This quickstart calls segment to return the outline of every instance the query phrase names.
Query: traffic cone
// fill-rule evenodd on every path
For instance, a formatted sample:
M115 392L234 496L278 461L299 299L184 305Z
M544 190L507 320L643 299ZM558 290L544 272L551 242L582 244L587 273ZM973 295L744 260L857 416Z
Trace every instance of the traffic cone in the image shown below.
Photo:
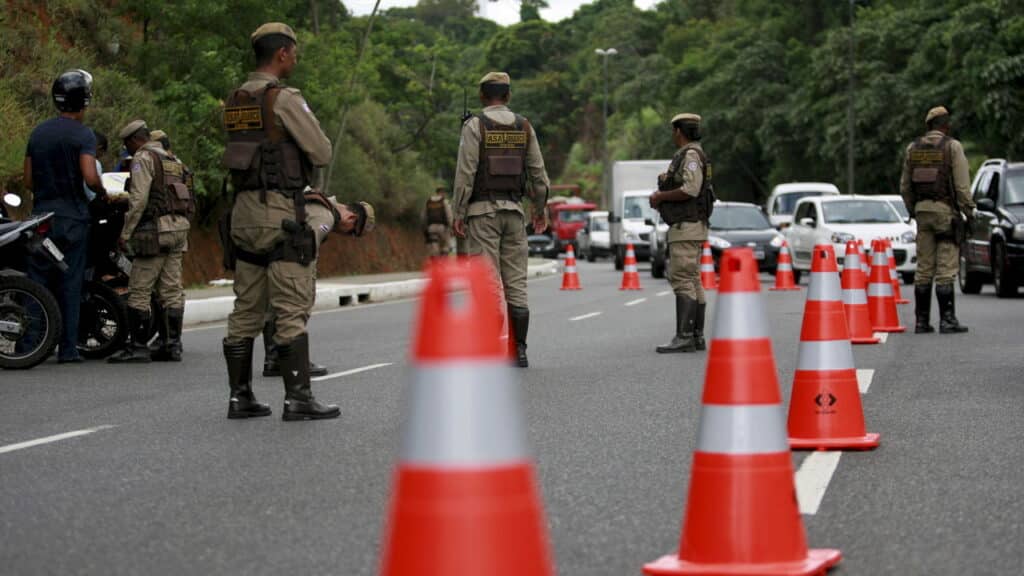
M711 248L709 242L704 242L700 262L700 274L703 290L715 290L717 286L718 282L715 270Z
M901 325L893 293L893 287L883 240L876 239L872 241L872 259L870 277L867 290L867 297L873 332L904 332L906 328Z
M902 297L901 292L901 281L896 268L896 264L894 255L890 240L884 240L886 247L886 252L890 273L890 277L893 285L894 297L896 304L907 304L911 301Z
M844 310L835 253L831 245L815 245L812 257L812 268L800 339L797 368L794 377L788 419L789 442L793 449L849 449L866 450L878 447L880 435L865 432L864 419L852 350Z
M494 301L486 264L471 260L457 265L444 261L432 263L427 271L428 283L423 293L413 348L413 377L408 392L408 407L400 458L395 472L389 520L381 559L381 576L492 576L550 575L554 573L543 513L531 460L528 455L520 404L520 386L505 358L498 336L501 329L497 316L489 313ZM453 305L452 288L465 290L462 303Z
M841 560L840 550L809 550L796 500L792 462L784 426L784 416L768 324L761 302L758 267L750 248L726 249L720 262L720 290L704 387L697 445L692 462L690 487L678 554L671 554L642 567L647 576L694 574L818 575Z
M862 256L861 261L861 269L864 275L866 287L868 280L870 276L870 270L868 252L865 247L862 239L858 239L857 242L859 250Z
M792 261L787 242L784 242L780 250L778 258L775 276L775 286L769 289L775 291L789 291L800 290L799 286L796 285L792 266Z
M632 243L627 243L626 252L624 262L622 283L619 290L641 290L641 289L634 248Z
M874 336L867 303L867 296L866 292L867 280L861 266L863 259L857 242L851 241L847 243L841 280L842 296L846 318L852 344L877 344L880 340Z
M581 287L577 271L576 260L573 247L570 243L567 250L563 279L561 290L581 290Z

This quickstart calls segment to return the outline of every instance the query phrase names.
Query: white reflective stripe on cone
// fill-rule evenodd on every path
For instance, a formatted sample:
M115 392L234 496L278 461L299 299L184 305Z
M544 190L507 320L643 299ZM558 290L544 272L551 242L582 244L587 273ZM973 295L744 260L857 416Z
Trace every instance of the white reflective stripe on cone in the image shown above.
M867 292L867 297L893 297L893 292L892 285L888 283L872 283L868 285Z
M769 338L770 334L763 307L762 299L757 292L743 292L729 293L719 293L714 319L712 336L713 340L724 339L732 339L745 340Z
M821 371L854 369L854 362L851 343L847 340L832 340L828 341L801 341L799 345L797 370L809 370Z
M575 265L565 266L565 272L568 273L576 273L577 269Z
M638 271L637 266L635 265L627 265L625 266L624 267L624 272L634 273Z
M401 456L403 464L431 466L468 467L495 466L524 461L528 457L526 440L522 427L520 387L509 365L503 359L499 361L454 361L443 364L415 365L411 390Z
M897 273L895 269L894 268L890 268L890 276L891 280L896 280L897 278Z
M858 305L867 304L867 296L865 290L857 289L843 289L843 303L846 305Z
M883 267L888 268L888 259L884 252L875 252L872 256L872 266L879 266Z
M777 271L791 271L793 270L791 264L787 263L780 263L778 264L777 265Z
M712 256L712 253L710 248L704 248L702 252L702 256Z
M810 277L807 301L835 301L840 300L841 296L840 278L838 274L834 272L812 272Z
M706 404L702 407L696 451L704 453L735 454L760 454L788 452L789 448L786 431L785 415L780 404L748 405L718 405Z
M844 258L844 268L850 267L851 268L860 268L861 264L859 255L853 254L852 253Z
M700 272L714 272L714 265L704 264L700 267Z

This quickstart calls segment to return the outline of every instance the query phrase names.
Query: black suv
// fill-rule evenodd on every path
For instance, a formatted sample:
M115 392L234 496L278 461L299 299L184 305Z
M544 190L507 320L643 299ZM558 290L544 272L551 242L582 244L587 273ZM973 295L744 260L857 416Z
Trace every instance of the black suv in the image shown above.
M1000 158L985 161L976 176L970 190L978 209L974 215L968 215L971 225L969 234L960 251L959 283L963 293L972 294L979 293L984 283L993 282L998 297L1011 297L1016 295L1018 286L1024 279L1024 162L1011 163Z

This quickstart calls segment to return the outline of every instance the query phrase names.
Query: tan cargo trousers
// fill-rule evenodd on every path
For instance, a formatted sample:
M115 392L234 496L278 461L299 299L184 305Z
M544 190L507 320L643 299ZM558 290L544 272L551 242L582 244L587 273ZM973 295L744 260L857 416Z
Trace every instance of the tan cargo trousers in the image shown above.
M500 293L503 287L507 305L528 309L527 285L528 245L524 217L520 212L509 210L499 210L492 213L476 216L470 216L467 220L466 251L468 255L484 255L490 260L497 273L495 292Z
M951 215L939 212L917 212L916 217L918 227L916 241L918 260L915 275L915 285L929 285L933 283L940 285L952 284L958 272L959 264L959 248L955 242L948 239L938 239L951 233Z

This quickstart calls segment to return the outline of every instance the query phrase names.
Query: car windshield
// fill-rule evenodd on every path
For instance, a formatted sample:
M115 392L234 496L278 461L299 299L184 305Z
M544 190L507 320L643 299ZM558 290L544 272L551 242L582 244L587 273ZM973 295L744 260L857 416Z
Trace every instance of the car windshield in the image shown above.
M903 201L894 199L889 201L891 206L898 212L903 219L910 218L909 213Z
M596 232L599 231L603 232L608 230L608 223L606 218L596 218L592 220L591 226L591 230Z
M806 197L820 196L824 193L820 191L802 191L798 192L787 192L777 197L774 203L773 213L779 215L789 215L793 214L796 205L799 200Z
M710 220L710 228L717 230L760 230L772 228L769 222L758 208L751 206L716 206Z
M559 215L558 217L561 222L582 222L585 218L585 212L578 210L565 210L559 211Z
M1024 170L1007 171L1006 176L1005 194L1003 201L1003 205L1024 205Z
M848 200L844 201L822 202L825 222L836 224L853 223L895 223L901 221L897 212L886 201L870 200Z
M624 204L623 217L633 219L652 219L656 218L655 211L649 206L649 198L646 196L629 196L624 198Z

